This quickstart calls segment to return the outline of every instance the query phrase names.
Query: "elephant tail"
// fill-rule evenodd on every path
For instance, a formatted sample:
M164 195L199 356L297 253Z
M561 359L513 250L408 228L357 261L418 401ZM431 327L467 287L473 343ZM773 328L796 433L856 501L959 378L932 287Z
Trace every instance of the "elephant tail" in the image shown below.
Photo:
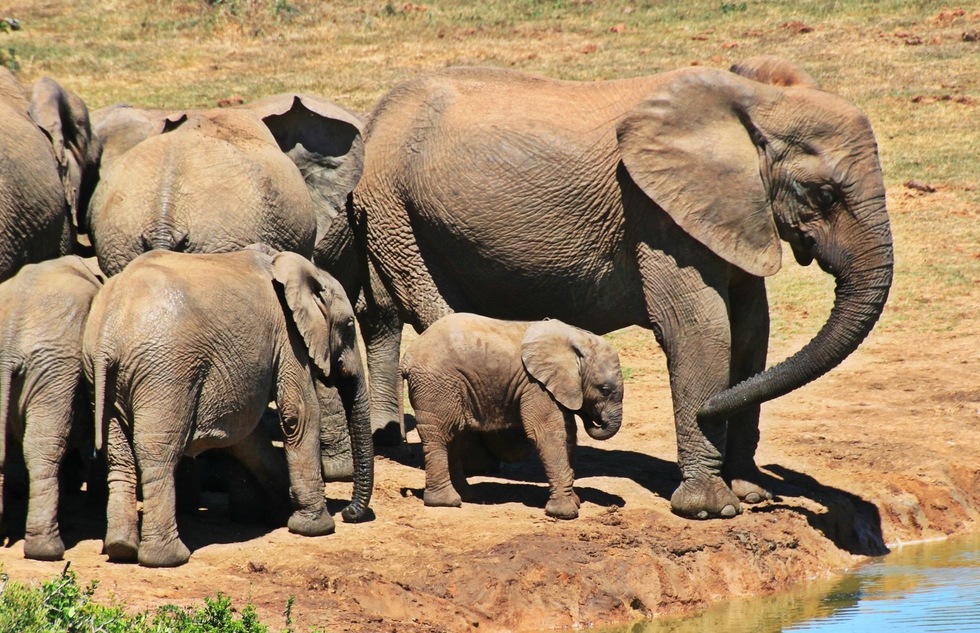
M115 399L107 397L107 386L115 382L110 381L108 375L110 371L115 372L115 366L103 351L98 351L93 357L94 421L95 429L94 438L96 451L101 451L106 444L106 438L108 427L106 420L108 414L106 402L111 407Z
M15 371L10 359L4 356L0 358L0 485L3 481L3 473L5 472L6 458L8 419L10 413L11 405L12 383ZM0 509L2 509L2 500L0 500ZM2 488L0 488L0 494L2 494Z

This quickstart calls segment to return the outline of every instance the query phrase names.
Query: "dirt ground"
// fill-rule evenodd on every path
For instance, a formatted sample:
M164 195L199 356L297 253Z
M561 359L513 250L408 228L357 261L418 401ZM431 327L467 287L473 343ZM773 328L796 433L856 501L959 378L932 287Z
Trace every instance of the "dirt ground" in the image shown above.
M108 563L100 552L104 510L70 498L63 511L63 529L69 549L65 557L82 582L99 579L98 600L120 600L136 611L168 603L197 606L220 590L240 609L250 600L273 631L285 628L284 608L293 595L293 631L419 632L448 631L545 631L608 625L697 609L730 597L766 594L837 573L900 543L980 531L980 331L974 318L932 338L906 336L898 327L880 328L843 365L811 385L764 406L759 463L771 477L775 500L752 507L735 519L700 522L674 517L667 501L679 478L664 358L650 333L631 329L615 337L624 365L633 369L627 384L624 429L608 442L594 442L581 432L576 485L583 504L578 520L560 521L545 517L546 483L536 458L504 467L499 476L472 478L483 501L455 509L424 508L420 496L424 481L418 435L410 432L408 444L378 455L373 522L353 526L339 522L335 535L309 539L278 529L230 522L219 498L196 514L180 517L181 534L193 552L189 564L171 571ZM17 581L46 580L60 573L66 564L23 560L21 540L0 549L2 569ZM348 484L327 485L332 511L339 512L351 492ZM806 343L806 337L776 344L769 357L779 359Z

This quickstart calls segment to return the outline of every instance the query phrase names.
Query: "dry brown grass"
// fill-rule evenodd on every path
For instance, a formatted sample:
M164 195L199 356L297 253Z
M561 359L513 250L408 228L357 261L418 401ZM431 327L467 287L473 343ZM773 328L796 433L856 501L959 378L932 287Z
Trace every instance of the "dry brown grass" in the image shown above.
M942 2L782 1L778 2L539 0L469 0L461 2L258 0L4 0L0 15L20 18L23 29L0 34L0 50L12 51L25 79L52 75L96 107L118 102L171 107L212 105L235 94L247 100L285 90L315 92L364 113L397 81L429 68L469 64L507 66L565 79L588 80L635 76L697 63L721 67L751 55L769 53L793 59L821 81L824 87L854 101L870 116L878 137L896 238L897 266L895 287L881 327L931 334L977 328L978 284L980 280L980 124L980 43L974 40L980 25L980 10L949 7ZM815 269L801 269L790 262L771 282L775 340L815 330L825 317L831 298L832 280ZM929 194L904 185L913 179L938 189Z

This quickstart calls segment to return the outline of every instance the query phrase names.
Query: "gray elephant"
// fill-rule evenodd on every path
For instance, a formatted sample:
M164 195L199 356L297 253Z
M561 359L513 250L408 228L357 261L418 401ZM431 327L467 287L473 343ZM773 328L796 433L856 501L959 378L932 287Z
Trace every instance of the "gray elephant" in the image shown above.
M344 204L360 175L364 158L360 122L353 114L334 104L311 95L282 94L237 107L207 110L163 111L117 106L99 111L97 128L104 138L106 157L88 213L88 231L101 267L109 276L117 273L136 256L151 249L193 252L228 252L259 242L312 257L315 245Z
M186 563L190 553L178 536L175 518L174 471L182 454L193 456L211 448L225 447L254 473L270 494L286 498L286 489L295 509L288 522L289 530L306 536L332 533L335 525L325 505L319 462L319 388L332 384L342 396L354 447L354 489L352 501L342 513L346 521L365 519L373 485L373 464L366 385L356 340L352 308L338 283L300 255L255 247L227 254L192 254L153 251L136 258L122 273L109 279L93 304L83 339L84 371L94 387L97 447L107 447L109 500L105 552L112 561L137 560L145 566L172 566ZM270 399L276 402L284 435L288 478L259 421ZM138 468L144 503L142 530L137 529L136 488Z
M0 281L10 278L25 264L66 255L74 249L75 214L86 206L97 175L101 146L91 130L88 111L83 101L50 78L44 78L29 86L22 85L7 68L0 67L0 154L3 158L3 167L0 171Z
M875 137L867 118L846 99L804 85L779 87L718 69L691 67L650 77L587 83L559 81L503 69L463 68L441 70L406 81L383 97L368 120L364 174L353 194L349 226L331 228L334 251L319 260L322 267L360 257L361 277L344 280L346 289L360 294L372 390L372 426L376 433L398 425L398 349L403 319L420 332L451 311L467 311L498 318L532 320L550 316L600 334L635 324L652 330L667 354L682 482L670 499L673 511L686 517L731 517L741 511L741 503L771 498L755 462L760 403L785 394L830 371L859 346L881 314L892 281L893 249ZM783 260L780 239L787 241L801 266L816 262L837 279L836 300L828 320L811 342L784 362L766 370L769 318L764 277L777 273Z
M87 228L100 264L107 274L114 275L140 253L153 249L207 253L234 251L252 243L265 243L276 249L293 251L308 257L359 179L364 159L360 120L343 108L313 95L279 94L238 107L204 110L155 110L116 105L94 112L95 128L104 144L101 178L91 204ZM351 450L339 396L328 391L321 395L324 401L322 470L327 480L349 480L353 473Z
M24 547L25 557L42 560L59 560L65 551L58 527L59 469L68 449L91 440L91 408L82 374L82 334L91 303L102 284L93 263L72 255L36 264L25 265L15 276L0 284L0 445L0 492L3 486L9 438L21 443L29 478L29 502ZM0 493L0 517L4 507Z
M556 320L533 322L511 322L463 313L447 315L431 326L406 350L399 367L407 384L425 457L426 482L423 502L428 506L460 506L462 497L471 497L463 470L463 456L450 449L461 430L490 431L520 427L538 450L549 482L551 495L544 509L549 516L565 519L577 518L580 501L573 489L572 459L576 441L575 415L579 416L588 435L601 441L616 435L622 423L623 380L618 355L611 343L598 336Z

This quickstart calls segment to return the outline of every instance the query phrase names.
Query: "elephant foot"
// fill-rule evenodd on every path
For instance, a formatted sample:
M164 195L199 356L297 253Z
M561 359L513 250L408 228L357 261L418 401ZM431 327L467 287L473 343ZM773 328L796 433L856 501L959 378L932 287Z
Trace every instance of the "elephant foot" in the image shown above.
M104 543L103 552L111 562L129 563L137 561L139 546L139 539L135 532L127 530L110 530L107 534Z
M305 536L320 536L330 534L335 531L335 523L325 506L320 512L312 514L298 511L293 513L288 520L287 525L289 531L295 533Z
M423 495L424 506L432 507L461 507L462 500L459 494L452 487L448 486L437 490L426 488Z
M138 551L138 561L141 566L158 568L165 567L176 567L184 564L189 560L190 551L178 537L170 541L142 542Z
M26 536L24 544L24 556L29 559L45 561L56 561L62 559L65 551L65 547L62 540L58 534L54 534L43 536Z
M561 519L574 519L578 517L580 503L576 495L563 497L550 499L545 507L545 511L548 516Z
M685 479L671 497L671 510L682 517L699 519L720 518L732 518L741 512L741 507L738 498L720 477L715 476L701 479Z
M748 480L735 478L731 480L731 488L735 495L743 502L750 504L754 504L773 499L772 493L761 486Z

